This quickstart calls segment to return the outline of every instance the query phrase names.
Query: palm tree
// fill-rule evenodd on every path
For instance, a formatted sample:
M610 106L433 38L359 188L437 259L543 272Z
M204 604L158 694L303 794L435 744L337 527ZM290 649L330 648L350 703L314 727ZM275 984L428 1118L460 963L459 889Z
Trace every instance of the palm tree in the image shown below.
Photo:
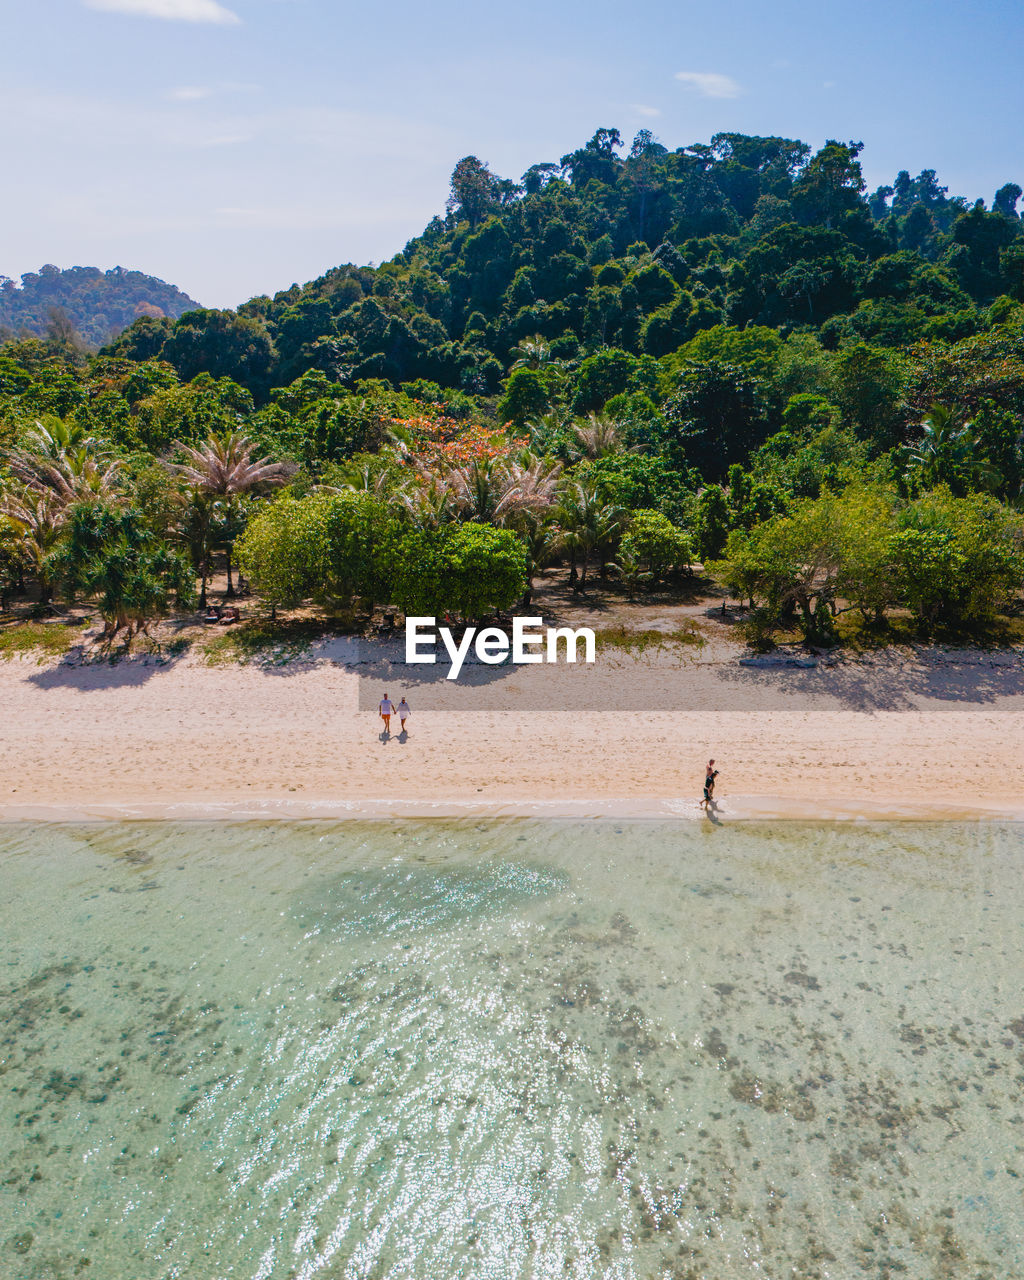
M923 486L929 488L945 483L953 489L963 489L968 484L987 489L997 488L1001 481L1000 473L981 453L982 449L973 420L958 426L955 409L935 403L921 422L922 437L908 452L907 457L910 469L914 470Z
M533 580L536 574L551 562L559 544L560 530L552 522L550 512L524 512L520 525L520 533L523 539L527 555L527 589L523 604L528 607L533 588Z
M38 490L51 490L64 505L106 498L112 494L121 464L112 460L97 440L90 436L80 424L54 419L46 423L37 420L33 429L27 433L22 447L10 451L7 461L10 473L27 488Z
M552 451L552 447L565 435L566 425L561 414L553 411L546 414L539 415L526 421L524 427L531 447L535 452L544 453Z
M511 366L512 370L527 368L536 370L554 363L551 347L542 335L536 334L520 340L514 351L516 358Z
M84 426L76 421L50 417L45 423L37 419L25 437L25 446L30 453L55 461L63 455L77 452L83 449L98 456L103 452L99 441L88 433Z
M8 462L10 471L27 489L50 490L63 505L107 498L113 494L117 476L121 466L120 462L102 462L85 448L80 448L74 452L61 454L54 458L42 457L23 450L11 451Z
M26 563L26 550L23 540L23 528L8 516L4 515L0 519L0 614L6 613L9 595L14 591L23 589L23 576Z
M162 613L173 590L182 604L188 601L194 590L194 580L182 555L170 550L142 521L139 512L105 503L79 504L71 515L61 556L63 572L71 583L98 597L98 608L106 623L101 640L111 645L119 633L125 631L126 651L130 649L133 636L146 631L151 620Z
M633 601L638 587L643 584L650 582L654 576L653 572L644 569L640 557L630 552L622 552L612 567L618 573L626 587L629 601Z
M352 492L365 493L386 502L395 502L405 483L390 466L374 466L370 461L348 464L341 474L342 482L340 486L323 485L319 486L320 490L330 492Z
M68 506L50 489L25 488L19 495L8 491L0 500L0 512L12 521L20 537L20 544L26 560L34 572L40 586L40 604L48 604L54 591L51 558L67 518Z
M449 512L461 520L491 523L499 527L518 525L526 513L539 513L553 507L562 467L559 463L525 451L517 457L476 459L467 465L450 467L440 474L420 465L418 469L418 483L412 491L404 495L404 503L412 514L432 513L439 518Z
M585 456L591 459L596 459L616 453L621 450L620 427L618 423L603 414L591 413L585 421L573 423L573 430L583 449Z
M498 523L513 524L524 514L533 517L542 516L552 509L556 501L563 468L560 462L524 450L518 457L510 460L507 465L508 485L501 501L498 505Z
M396 494L396 502L416 527L434 529L450 516L452 508L451 488L444 477L427 472L420 472L414 482L406 486Z
M445 472L443 478L448 490L450 506L461 519L489 523L496 522L496 515L506 495L507 483L504 468L499 460L491 458L474 459L469 465L452 467Z
M604 573L605 559L603 554L621 531L624 514L619 507L606 501L597 485L571 481L563 490L556 514L564 545L570 553L570 582L575 585L576 559L578 554L582 560L582 570L579 580L580 589L584 588L590 556L595 550L602 554L601 569Z
M212 433L199 447L178 444L187 461L180 464L169 464L172 470L181 476L197 496L205 512L205 519L201 521L199 570L201 577L200 607L205 608L211 544L210 534L215 504L222 503L228 521L234 525L238 498L259 489L284 484L296 471L294 464L275 462L268 458L252 459L254 445L242 432L232 431L220 436ZM231 555L233 540L229 535L226 541L227 563L227 596L234 596Z

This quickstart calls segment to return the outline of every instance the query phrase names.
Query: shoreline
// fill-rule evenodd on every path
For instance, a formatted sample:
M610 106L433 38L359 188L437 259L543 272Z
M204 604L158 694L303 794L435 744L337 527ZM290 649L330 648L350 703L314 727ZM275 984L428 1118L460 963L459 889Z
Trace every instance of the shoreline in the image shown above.
M610 797L569 800L514 799L507 801L340 799L227 798L200 800L123 801L89 804L0 804L0 826L61 824L70 825L147 822L230 823L471 820L498 821L546 820L550 821L707 822L711 825L765 822L840 823L1024 823L1024 801L1005 805L954 805L938 801L906 801L895 798L872 801L850 798L796 800L781 796L741 795L721 798L712 816L706 816L697 799Z
M887 654L819 669L759 669L739 665L742 648L722 645L691 653L659 653L586 667L534 667L506 673L497 683L431 681L414 687L401 669L355 673L332 651L278 665L207 666L196 661L76 666L0 662L0 822L454 820L475 819L707 821L698 805L707 759L719 761L719 822L1024 822L1024 668L1016 655ZM389 687L413 703L410 733L383 735L375 698Z

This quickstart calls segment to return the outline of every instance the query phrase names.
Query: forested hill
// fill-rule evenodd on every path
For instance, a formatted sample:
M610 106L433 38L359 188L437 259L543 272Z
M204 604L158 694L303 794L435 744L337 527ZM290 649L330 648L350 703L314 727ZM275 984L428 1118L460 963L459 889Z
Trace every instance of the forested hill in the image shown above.
M37 273L25 273L18 284L9 277L0 276L0 337L5 329L12 334L27 333L37 337L52 335L70 337L75 331L86 346L97 347L109 341L141 316L175 319L198 304L186 294L156 277L118 267L102 273L98 268L77 266L62 270L48 263Z
M1007 181L987 204L949 195L930 170L866 193L858 144L830 141L816 153L798 141L727 134L671 151L644 131L626 148L615 131L600 130L584 147L509 181L472 156L455 165L447 212L380 267L338 266L316 281L224 311L192 309L176 320L146 314L93 357L52 322L46 339L17 338L0 347L0 599L34 575L41 607L55 588L101 592L111 628L160 614L173 584L205 587L216 555L234 556L266 603L388 601L411 613L478 617L513 603L539 566L560 562L580 589L592 563L634 592L699 558L736 596L758 604L751 621L759 644L799 613L805 638L824 641L839 627L839 598L874 626L900 610L923 626L972 627L1024 604L1024 228L1017 210L1022 188Z
M118 354L169 360L186 379L201 371L234 377L261 398L313 368L337 384L382 377L396 385L420 378L478 395L497 394L521 339L541 335L557 360L573 361L604 346L662 358L715 325L812 332L829 351L860 340L887 349L924 341L951 342L985 332L995 298L1024 298L1024 235L1016 207L1022 188L1010 181L996 192L990 208L949 194L931 171L898 174L891 185L866 193L857 144L831 141L815 154L801 141L719 133L709 143L669 149L642 131L627 149L616 130L601 129L586 145L555 162L533 165L517 183L498 177L473 156L461 160L454 171L447 212L379 269L343 266L304 286L249 301L235 313L198 311L173 326L143 320L116 344Z

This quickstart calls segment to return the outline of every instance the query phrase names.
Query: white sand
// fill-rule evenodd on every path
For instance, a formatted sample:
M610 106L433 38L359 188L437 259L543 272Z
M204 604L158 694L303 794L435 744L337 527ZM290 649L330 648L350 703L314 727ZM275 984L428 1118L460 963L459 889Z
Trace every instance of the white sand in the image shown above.
M30 658L0 664L0 819L53 816L252 814L440 813L480 807L488 812L696 814L706 758L713 754L721 771L718 792L723 815L876 816L1024 814L1024 656L1016 650L991 654L893 653L815 670L752 670L738 666L739 649L721 645L697 655L679 649L647 657L601 656L594 668L551 667L466 673L471 683L409 683L378 665L346 666L355 649L335 641L304 661L280 667L205 666L190 657L167 666L137 658L117 665L38 665ZM414 711L407 740L382 741L374 706L386 687L396 701L405 687ZM368 680L360 706L358 669Z

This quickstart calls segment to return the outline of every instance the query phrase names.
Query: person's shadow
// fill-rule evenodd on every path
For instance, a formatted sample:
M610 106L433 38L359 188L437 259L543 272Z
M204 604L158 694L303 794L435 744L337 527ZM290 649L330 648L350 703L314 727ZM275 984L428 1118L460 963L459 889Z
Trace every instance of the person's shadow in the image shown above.
M398 733L398 741L404 745L408 740L409 735L407 730L403 729Z
M379 739L381 743L386 745L391 740L391 733L389 729L384 728L379 735Z
M717 815L718 807L717 802L711 797L704 807L706 816L712 825L720 827L724 825Z

